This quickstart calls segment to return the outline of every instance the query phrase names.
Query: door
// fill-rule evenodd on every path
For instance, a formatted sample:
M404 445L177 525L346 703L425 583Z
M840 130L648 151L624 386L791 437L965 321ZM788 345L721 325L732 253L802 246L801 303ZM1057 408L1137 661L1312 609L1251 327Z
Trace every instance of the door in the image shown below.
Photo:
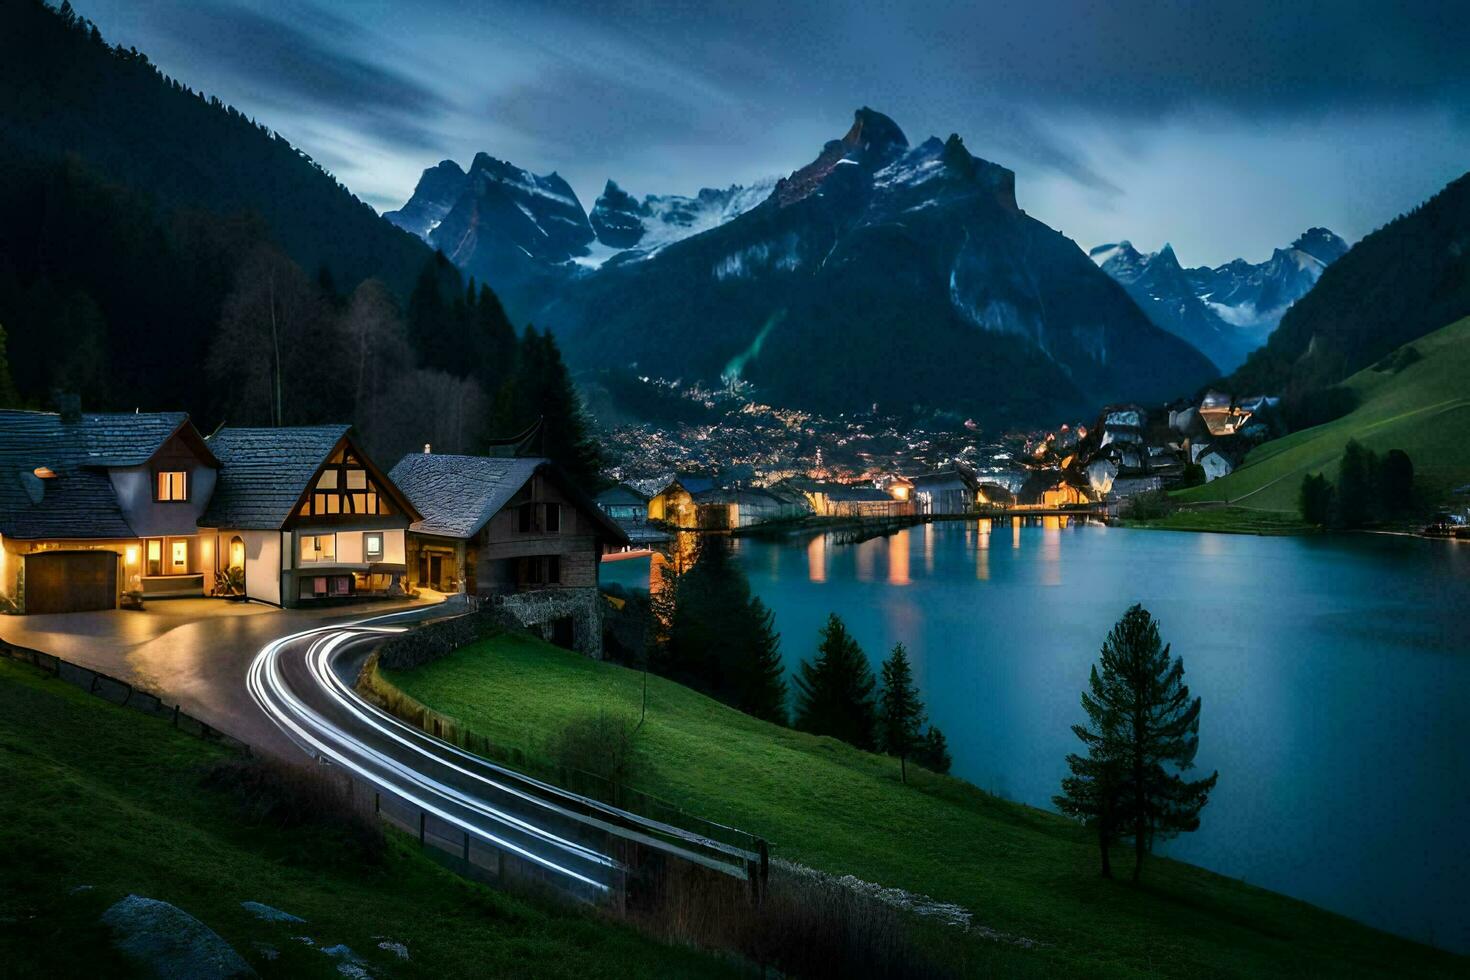
M77 552L49 552L26 555L25 560L25 611L29 614L56 613L113 609L116 605L116 585L117 555L109 551L81 551Z

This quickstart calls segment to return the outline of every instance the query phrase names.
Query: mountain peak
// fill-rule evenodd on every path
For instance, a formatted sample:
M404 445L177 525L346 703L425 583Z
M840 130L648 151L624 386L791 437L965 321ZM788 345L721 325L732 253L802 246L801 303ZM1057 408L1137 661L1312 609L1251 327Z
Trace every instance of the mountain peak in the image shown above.
M865 106L855 111L853 125L840 141L851 149L858 150L870 160L892 157L894 153L908 148L909 143L904 133L894 120L884 114Z
M1346 253L1349 247L1348 243L1335 233L1324 227L1314 227L1308 229L1293 242L1291 247L1312 256L1325 264L1329 264Z

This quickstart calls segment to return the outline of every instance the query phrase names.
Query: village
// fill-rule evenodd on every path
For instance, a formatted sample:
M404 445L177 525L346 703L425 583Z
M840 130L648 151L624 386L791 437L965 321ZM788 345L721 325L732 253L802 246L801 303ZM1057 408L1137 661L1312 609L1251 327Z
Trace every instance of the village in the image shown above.
M817 524L848 521L1040 514L1067 511L1104 518L1117 515L1123 503L1139 495L1207 483L1231 473L1250 449L1276 435L1275 398L1262 396L1240 399L1211 389L1196 402L1179 402L1153 410L1134 404L1109 405L1092 424L1065 424L1053 430L1008 433L995 442L982 442L972 426L939 437L920 431L901 438L893 420L875 416L826 420L804 413L784 413L765 406L747 406L738 417L756 421L670 435L644 426L636 463L619 468L627 479L597 495L597 504L626 531L635 550L663 542L671 531L741 531L764 526ZM691 454L687 446L715 443L707 454ZM678 445L678 453L658 454L660 445Z

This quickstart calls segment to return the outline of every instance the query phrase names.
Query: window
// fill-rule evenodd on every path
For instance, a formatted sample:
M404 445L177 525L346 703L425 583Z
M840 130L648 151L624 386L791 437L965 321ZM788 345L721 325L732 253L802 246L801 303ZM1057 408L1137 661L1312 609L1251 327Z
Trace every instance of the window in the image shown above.
M336 559L335 544L335 533L324 535L305 535L300 538L300 558L303 563L314 562L332 561Z
M156 493L155 500L163 502L174 502L187 501L187 473L183 471L161 471L156 474Z
M188 542L184 540L176 540L171 543L171 571L175 574L182 574L188 571Z
M522 586L531 586L554 585L560 583L560 556L553 555L522 558L518 560L517 575L518 583Z
M380 495L379 490L361 461L348 449L333 455L324 466L298 510L298 516L388 515L393 512L389 502Z
M517 518L519 531L527 533L559 533L561 529L561 505L556 503L542 503L528 502L519 506Z
M148 539L146 545L146 565L145 574L152 575L162 575L162 539Z
M364 548L365 556L368 561L380 561L383 556L383 534L379 532L364 533Z

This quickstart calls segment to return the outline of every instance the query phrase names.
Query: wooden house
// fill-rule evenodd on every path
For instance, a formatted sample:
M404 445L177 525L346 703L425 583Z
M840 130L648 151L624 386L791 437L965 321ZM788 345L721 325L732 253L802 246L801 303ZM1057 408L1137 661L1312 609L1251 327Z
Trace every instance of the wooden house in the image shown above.
M525 626L539 630L552 641L597 657L601 652L601 602L597 591L602 553L628 544L626 533L555 465L545 458L480 457L439 454L409 454L390 473L421 516L410 528L407 560L411 585L479 596L496 603Z

